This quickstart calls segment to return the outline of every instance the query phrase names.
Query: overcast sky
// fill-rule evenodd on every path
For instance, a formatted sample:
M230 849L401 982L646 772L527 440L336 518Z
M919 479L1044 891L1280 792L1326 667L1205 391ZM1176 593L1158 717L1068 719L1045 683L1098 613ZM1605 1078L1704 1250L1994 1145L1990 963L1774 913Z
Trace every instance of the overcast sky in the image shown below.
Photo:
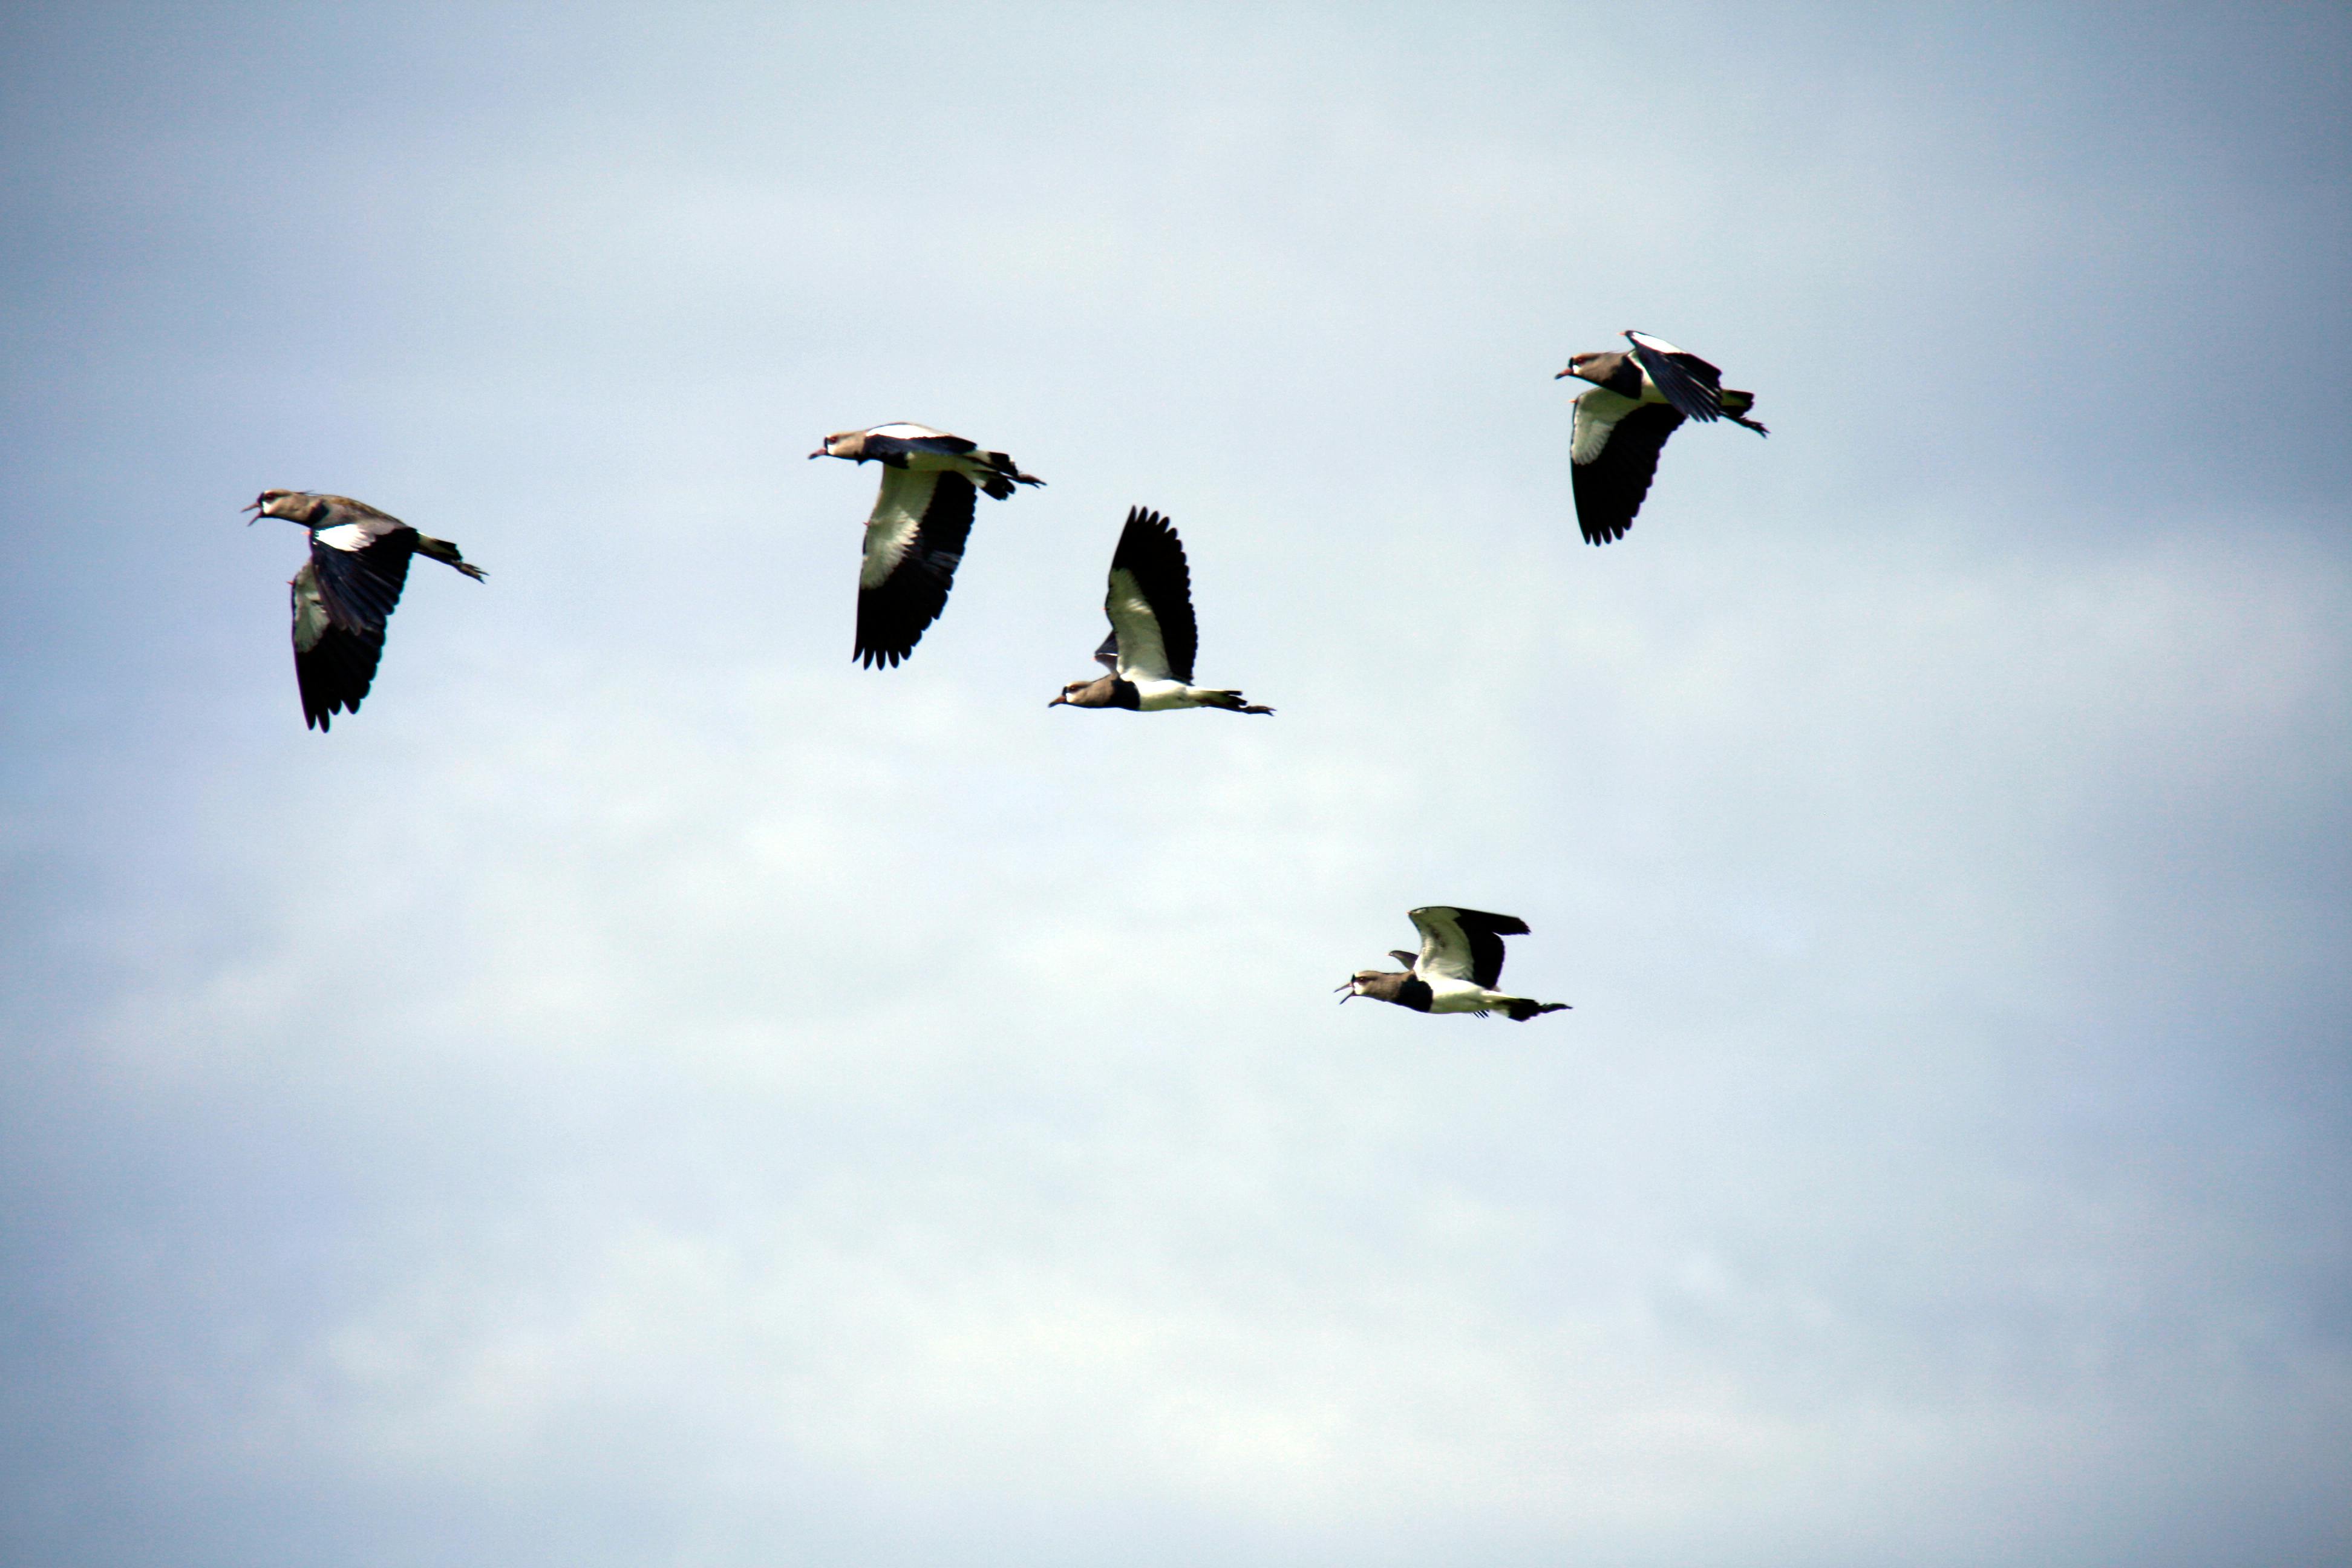
M2352 23L2339 6L1952 9L1613 6L32 6L0 16L0 1558L40 1565L1537 1564L2230 1568L2352 1558ZM824 433L898 418L965 433L1051 481L982 510L948 611L900 670L851 663L856 552L875 470L803 459ZM236 511L268 486L348 492L461 544L487 584L419 562L363 710L307 732L286 638L299 530ZM1629 538L1594 551L1574 529L1562 363L1633 326L1714 359L1774 433L1685 426ZM1102 574L1129 504L1168 511L1191 551L1204 682L1244 688L1275 719L1047 710L1101 637ZM1519 914L1506 985L1574 1008L1523 1026L1333 1002L1433 901Z

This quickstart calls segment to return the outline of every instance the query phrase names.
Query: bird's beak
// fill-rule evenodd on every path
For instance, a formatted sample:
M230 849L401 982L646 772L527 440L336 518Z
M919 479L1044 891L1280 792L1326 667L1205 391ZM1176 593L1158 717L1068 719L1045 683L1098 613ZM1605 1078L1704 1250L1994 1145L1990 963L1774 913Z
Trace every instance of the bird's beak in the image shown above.
M1572 366L1556 374L1555 379L1568 378L1575 374Z
M257 500L238 510L254 513L255 515L247 520L247 525L251 526L257 521L260 511L261 503Z
M823 447L808 454L809 458L814 459L827 455Z
M1062 694L1057 696L1049 702L1048 707L1066 704L1066 694Z
M1348 993L1342 998L1342 1003L1353 995L1353 989L1354 982L1351 976L1350 981L1344 983L1339 986L1335 988L1335 993Z

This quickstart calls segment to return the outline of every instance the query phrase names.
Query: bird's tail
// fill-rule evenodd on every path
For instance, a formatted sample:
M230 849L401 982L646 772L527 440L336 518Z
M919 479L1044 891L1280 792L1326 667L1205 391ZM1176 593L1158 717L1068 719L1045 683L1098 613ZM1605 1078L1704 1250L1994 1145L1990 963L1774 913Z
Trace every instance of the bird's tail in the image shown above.
M1015 483L1042 487L1045 482L1040 478L1021 472L1009 455L1000 452L978 452L971 455L987 465L993 472L982 482L982 488L992 499L1003 500L1012 496Z
M1249 714L1270 714L1275 711L1269 707L1244 702L1242 692L1234 690L1216 690L1195 689L1193 693L1204 706Z
M1721 410L1726 416L1762 436L1769 435L1767 427L1760 423L1746 417L1754 405L1754 394L1744 391L1726 389L1719 393Z
M457 545L450 542L423 535L419 533L415 547L416 552L448 564L474 580L479 581L487 577L484 570L464 561Z
M1527 1021L1541 1014L1560 1010L1569 1010L1569 1004L1538 1004L1531 999L1511 998L1502 1004L1509 1017L1514 1021Z

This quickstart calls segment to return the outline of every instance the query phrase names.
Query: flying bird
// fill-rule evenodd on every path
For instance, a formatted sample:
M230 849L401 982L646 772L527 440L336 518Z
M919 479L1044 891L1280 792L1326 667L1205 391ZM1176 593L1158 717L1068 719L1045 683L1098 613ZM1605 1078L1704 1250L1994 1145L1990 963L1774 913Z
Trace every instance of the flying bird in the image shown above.
M1481 1016L1498 1008L1515 1021L1527 1021L1540 1014L1567 1009L1567 1005L1507 995L1495 990L1505 959L1504 937L1529 932L1525 921L1514 917L1445 906L1430 906L1409 911L1423 941L1419 953L1393 949L1390 955L1407 965L1406 973L1363 970L1338 989L1347 993L1341 1002L1364 995L1424 1013L1474 1013Z
M309 530L310 557L291 581L292 637L299 693L308 725L325 732L336 710L355 712L369 691L382 654L386 623L398 602L414 553L424 553L479 582L487 574L463 559L457 544L422 534L391 515L346 496L271 489L245 509L257 514L298 522Z
M1593 385L1576 398L1571 453L1573 491L1582 536L1596 546L1624 536L1650 488L1663 444L1685 417L1705 423L1726 417L1764 437L1766 426L1746 416L1754 405L1753 394L1722 388L1717 366L1646 333L1627 331L1631 351L1577 353L1555 379L1575 376Z
M1112 561L1104 608L1112 630L1094 657L1111 672L1090 681L1071 681L1050 704L1087 708L1119 708L1146 711L1203 707L1253 714L1271 714L1271 708L1244 702L1241 691L1192 687L1197 637L1185 552L1172 523L1153 510L1131 507Z
M899 665L945 605L973 518L975 486L1000 501L1013 495L1015 484L1040 486L1045 481L1023 472L1005 453L980 450L969 440L914 424L895 423L828 436L810 458L826 456L884 465L880 489L865 530L854 655L865 668Z

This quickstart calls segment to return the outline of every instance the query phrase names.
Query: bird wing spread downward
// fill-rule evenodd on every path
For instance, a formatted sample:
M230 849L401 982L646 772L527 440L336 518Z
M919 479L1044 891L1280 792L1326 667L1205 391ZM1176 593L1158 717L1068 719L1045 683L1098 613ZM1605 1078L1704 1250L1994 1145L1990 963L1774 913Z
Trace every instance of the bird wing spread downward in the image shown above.
M1423 939L1420 956L1414 966L1415 973L1467 981L1484 989L1492 989L1499 980L1505 955L1503 936L1528 932L1526 923L1515 917L1436 905L1411 910L1410 916Z
M1720 373L1714 365L1667 342L1641 332L1627 331L1626 336L1639 363L1669 404L1685 416L1706 423L1721 417Z
M383 635L380 621L374 627L338 625L321 592L320 575L313 563L306 561L291 582L292 635L299 695L307 724L323 731L331 729L331 715L340 710L355 711L370 689L383 651Z
M876 505L866 527L860 578L856 654L865 665L900 663L944 607L973 519L974 491L971 482L958 474L886 468Z
M1664 441L1684 420L1682 413L1664 404L1641 404L1597 388L1578 397L1571 450L1573 489L1580 531L1587 542L1601 544L1623 537L1645 498Z
M1126 680L1175 680L1189 686L1192 679L1198 633L1190 597L1189 571L1180 538L1167 519L1147 509L1131 508L1110 568L1105 608L1118 647L1118 674Z

